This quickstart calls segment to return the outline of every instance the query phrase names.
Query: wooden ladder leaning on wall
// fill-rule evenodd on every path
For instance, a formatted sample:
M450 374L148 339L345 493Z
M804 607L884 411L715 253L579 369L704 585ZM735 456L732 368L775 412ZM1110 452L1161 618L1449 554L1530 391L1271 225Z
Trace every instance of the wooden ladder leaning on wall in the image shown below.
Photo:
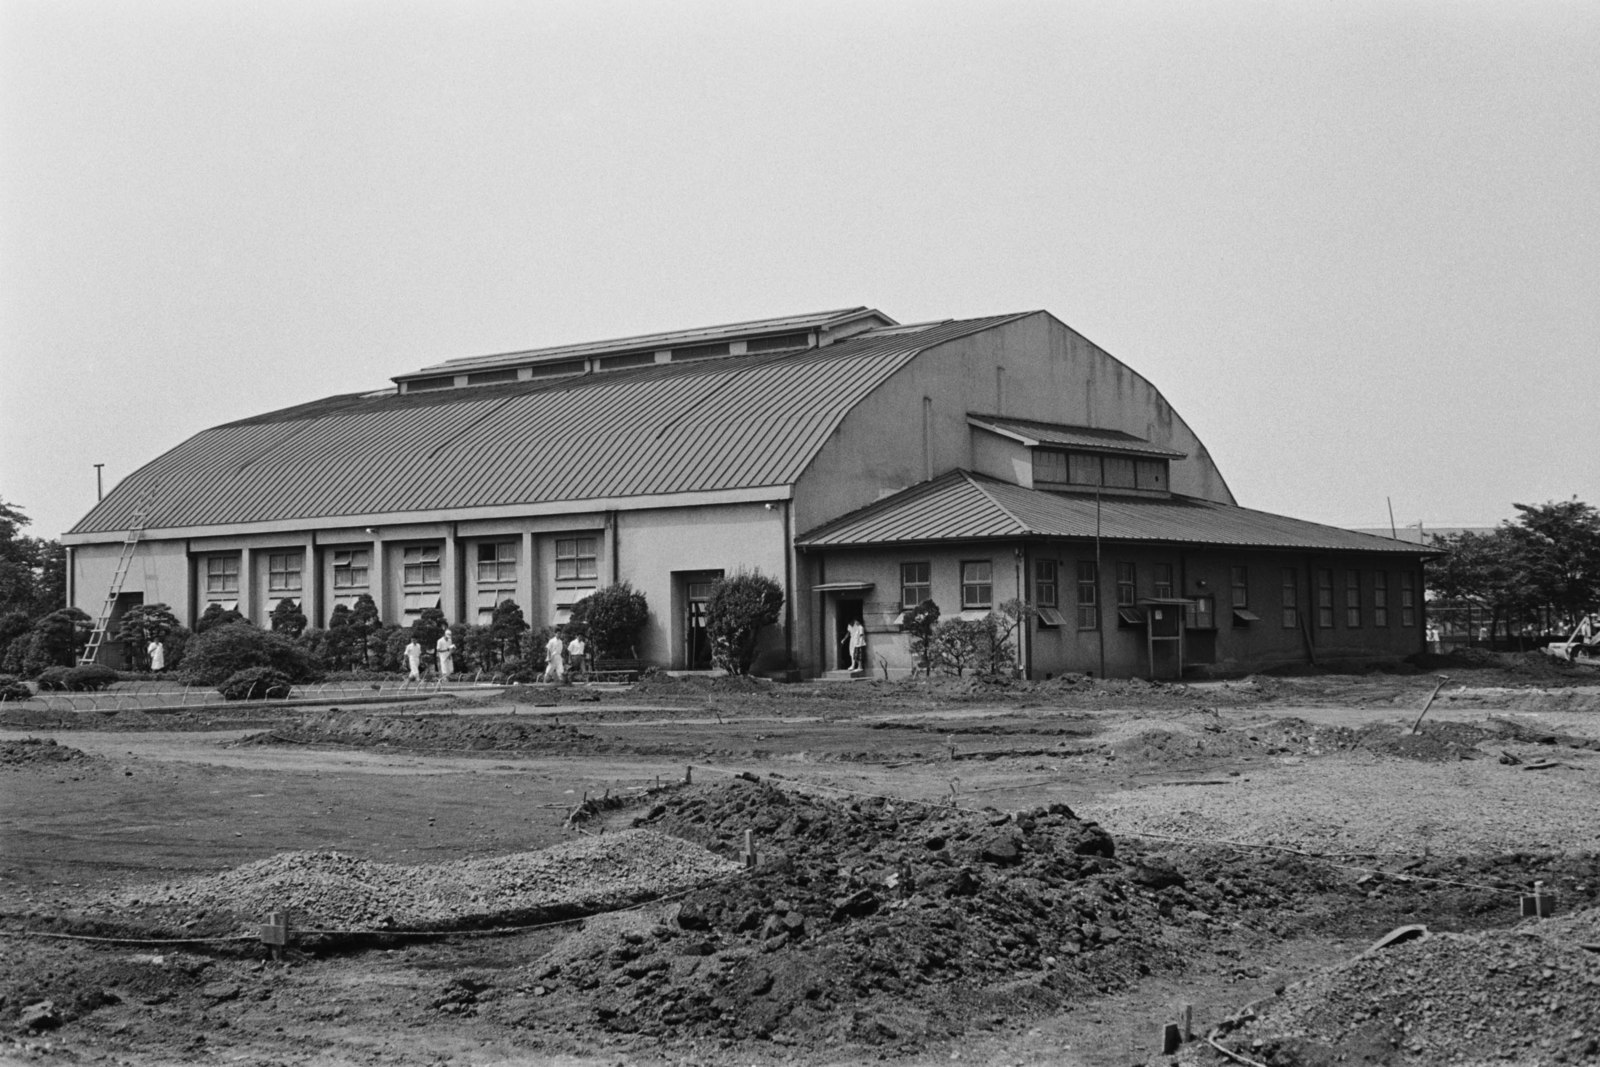
M105 599L91 635L79 659L79 666L85 666L95 663L108 634L111 618L134 557L136 548L142 535L153 498L153 490L148 490L139 500L127 531L120 556Z

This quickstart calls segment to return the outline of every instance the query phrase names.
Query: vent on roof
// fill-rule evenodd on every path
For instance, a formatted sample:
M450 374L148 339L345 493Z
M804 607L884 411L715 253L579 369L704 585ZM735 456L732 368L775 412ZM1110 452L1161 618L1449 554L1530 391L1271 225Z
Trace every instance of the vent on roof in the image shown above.
M515 368L487 371L469 374L467 378L467 385L473 385L490 384L508 382L513 382L517 380L517 372Z
M678 362L730 355L730 345L726 343L718 343L692 346L672 349L672 362Z
M569 360L564 361L540 364L536 364L528 368L530 378L538 379L577 374L582 374L586 368L586 362L582 360Z
M408 392L442 389L453 387L455 380L453 375L435 377L410 380L406 387Z
M655 353L651 351L621 355L605 357L597 361L597 370L615 370L655 364Z
M810 340L810 334L802 332L750 339L747 343L747 352L753 354L808 347Z

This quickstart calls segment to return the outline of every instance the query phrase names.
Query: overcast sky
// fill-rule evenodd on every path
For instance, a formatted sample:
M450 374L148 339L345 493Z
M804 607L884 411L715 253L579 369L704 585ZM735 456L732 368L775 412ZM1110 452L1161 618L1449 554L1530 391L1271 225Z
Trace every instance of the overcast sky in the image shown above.
M38 536L59 534L94 504L94 463L105 463L106 487L204 427L331 394L382 387L390 376L449 358L861 304L908 322L1046 308L1154 382L1207 444L1242 505L1340 525L1387 526L1387 497L1400 524L1493 524L1519 503L1600 495L1600 5L1589 2L824 3L231 2L0 0L0 496L32 516Z

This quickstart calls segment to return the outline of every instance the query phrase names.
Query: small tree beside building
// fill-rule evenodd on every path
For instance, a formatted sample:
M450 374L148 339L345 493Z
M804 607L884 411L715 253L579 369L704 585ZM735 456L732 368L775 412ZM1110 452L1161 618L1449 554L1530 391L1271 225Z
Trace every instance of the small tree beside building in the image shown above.
M774 579L752 571L723 578L714 583L706 607L706 629L712 643L713 662L731 674L746 675L754 661L760 631L779 620L784 600L782 588Z

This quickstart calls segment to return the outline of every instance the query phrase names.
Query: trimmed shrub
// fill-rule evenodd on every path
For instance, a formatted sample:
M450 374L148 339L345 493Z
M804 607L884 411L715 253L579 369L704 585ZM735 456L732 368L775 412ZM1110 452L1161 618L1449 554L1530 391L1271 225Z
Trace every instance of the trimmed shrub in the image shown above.
M272 667L252 667L237 671L216 688L228 700L285 699L292 692L292 682L286 674Z
M594 656L612 658L632 658L637 656L635 645L638 634L648 622L649 610L645 595L632 589L628 582L603 587L574 604L571 610L571 625L582 628Z
M13 702L31 699L33 695L31 688L22 680L12 675L0 675L0 702Z
M732 675L747 675L755 658L757 642L762 629L778 621L784 600L782 588L775 580L758 572L736 574L714 582L706 607L707 632L712 642L714 662Z
M40 692L60 692L68 690L67 677L72 668L61 666L53 666L40 671L35 680Z
M188 642L180 675L190 685L219 686L237 672L253 667L271 667L281 672L292 682L310 681L315 675L305 650L289 638L250 625L220 625L196 636Z
M210 603L196 622L195 633L200 634L222 626L243 624L249 625L248 621L237 609L223 609L219 603Z
M66 673L66 685L70 691L100 691L118 681L120 676L114 669L98 664L90 664L79 667L69 668Z

